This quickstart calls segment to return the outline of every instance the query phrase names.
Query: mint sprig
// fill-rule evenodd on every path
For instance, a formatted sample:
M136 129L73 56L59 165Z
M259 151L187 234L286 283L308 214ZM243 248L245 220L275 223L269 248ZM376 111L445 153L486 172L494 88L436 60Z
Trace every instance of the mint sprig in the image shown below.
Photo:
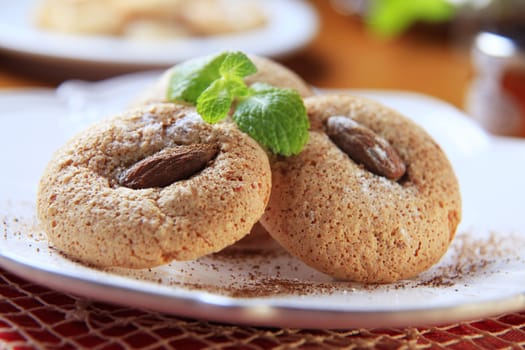
M306 109L298 92L292 89L275 88L266 84L256 83L250 89L251 95L239 103L232 117L240 129L250 135L261 144L269 148L275 153L287 156L299 153L308 140L309 120L306 113Z
M266 84L258 83L248 87L244 82L243 78L256 72L257 68L246 55L241 52L227 52L214 56L186 62L174 67L167 93L168 101L188 103L195 105L198 112L204 120L210 123L215 123L225 119L232 111L232 118L241 130L274 153L288 156L300 153L308 139L309 122L301 96L293 89L277 88Z
M226 53L221 54L213 57L206 56L206 57L190 60L180 64L174 67L167 91L166 97L168 101L181 102L195 104L197 99L204 90L214 81L221 77L219 71L221 65L225 58Z

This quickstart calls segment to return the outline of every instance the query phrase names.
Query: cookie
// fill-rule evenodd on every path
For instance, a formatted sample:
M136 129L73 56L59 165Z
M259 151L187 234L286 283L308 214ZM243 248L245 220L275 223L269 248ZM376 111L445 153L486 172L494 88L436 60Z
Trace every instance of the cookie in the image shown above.
M250 56L250 60L256 65L257 69L256 73L245 78L246 85L251 85L257 82L266 83L278 88L291 88L297 90L302 97L313 96L314 94L309 85L300 77L292 71L284 66L272 60L266 58L255 56ZM138 106L151 103L166 102L166 96L170 79L174 68L172 67L162 74L160 78L154 84L141 94L132 102L132 106Z
M305 102L311 122L310 140L303 152L295 157L272 159L272 191L269 203L261 222L271 235L288 251L315 269L340 279L371 283L385 283L412 277L427 269L438 261L446 251L455 234L461 215L461 201L458 183L450 163L439 145L420 127L395 111L380 104L363 98L344 95L308 97ZM359 156L351 151L352 159L333 135L333 125L329 128L330 119L340 125L359 123L360 128L372 133L377 140L370 143L370 135L357 142L358 146L366 146L362 154L373 153L379 157L371 162L379 164L384 160L391 160L388 152L395 152L402 163L403 173L390 178L380 171L375 173L366 163L354 160ZM348 138L342 142L351 143Z
M38 216L52 246L71 258L90 265L141 268L157 266L173 260L191 260L220 250L244 237L261 216L268 201L271 185L271 173L267 155L257 143L230 123L206 124L192 107L169 104L155 104L128 111L94 125L72 139L57 152L49 163L40 181L37 200Z

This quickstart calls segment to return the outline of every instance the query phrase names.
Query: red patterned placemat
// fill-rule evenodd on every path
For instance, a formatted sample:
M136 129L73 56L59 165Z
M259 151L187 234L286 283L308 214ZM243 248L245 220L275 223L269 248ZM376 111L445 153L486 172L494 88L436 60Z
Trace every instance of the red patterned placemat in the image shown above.
M525 348L525 312L507 314L486 319L436 327L395 329L313 330L246 327L179 318L171 315L102 303L61 293L34 284L0 269L0 349L102 349L106 350L121 349L251 349L284 349L288 348L311 349L323 348L336 349L519 349Z

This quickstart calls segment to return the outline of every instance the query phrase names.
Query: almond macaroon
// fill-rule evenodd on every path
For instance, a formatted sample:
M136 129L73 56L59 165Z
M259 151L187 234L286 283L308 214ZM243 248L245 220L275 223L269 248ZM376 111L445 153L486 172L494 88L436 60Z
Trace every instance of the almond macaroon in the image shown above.
M413 277L433 265L443 256L454 236L461 217L461 198L457 179L450 163L440 146L420 127L399 113L376 102L362 98L345 95L326 95L306 98L305 103L311 123L310 140L301 154L287 158L275 157L272 161L272 191L269 203L261 222L270 234L292 254L314 268L339 279L370 283L385 283Z
M269 197L271 185L271 174L267 154L257 143L230 123L209 124L204 122L193 107L171 104L155 104L130 110L96 124L74 137L54 154L41 178L37 200L38 217L51 245L72 259L91 265L106 267L148 268L167 263L173 260L191 260L220 250L243 238L262 215Z

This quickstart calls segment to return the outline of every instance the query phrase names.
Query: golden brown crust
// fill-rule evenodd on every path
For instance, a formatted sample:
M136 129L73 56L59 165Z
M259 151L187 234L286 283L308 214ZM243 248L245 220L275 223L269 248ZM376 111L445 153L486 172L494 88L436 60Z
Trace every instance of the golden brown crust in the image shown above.
M453 237L461 216L461 202L458 183L451 166L442 150L423 129L398 113L375 102L346 95L312 97L305 100L312 126L309 143L301 154L284 160L275 160L272 165L273 182L271 198L261 222L274 238L293 254L313 267L338 278L364 282L389 282L411 277L427 269L441 258ZM347 116L368 127L387 140L397 151L408 167L406 175L398 182L373 174L354 162L332 142L323 130L326 119L332 115Z
M253 140L229 123L211 125L203 122L193 108L169 104L159 104L129 111L95 125L71 140L54 155L41 179L37 202L39 217L52 245L74 259L98 266L118 266L136 268L151 267L175 260L193 259L222 249L245 236L262 214L268 199L271 183L270 170L267 155ZM178 181L165 187L135 190L118 185L117 178L124 168L167 147L193 143L217 143L221 147L218 155L205 169L186 180Z

